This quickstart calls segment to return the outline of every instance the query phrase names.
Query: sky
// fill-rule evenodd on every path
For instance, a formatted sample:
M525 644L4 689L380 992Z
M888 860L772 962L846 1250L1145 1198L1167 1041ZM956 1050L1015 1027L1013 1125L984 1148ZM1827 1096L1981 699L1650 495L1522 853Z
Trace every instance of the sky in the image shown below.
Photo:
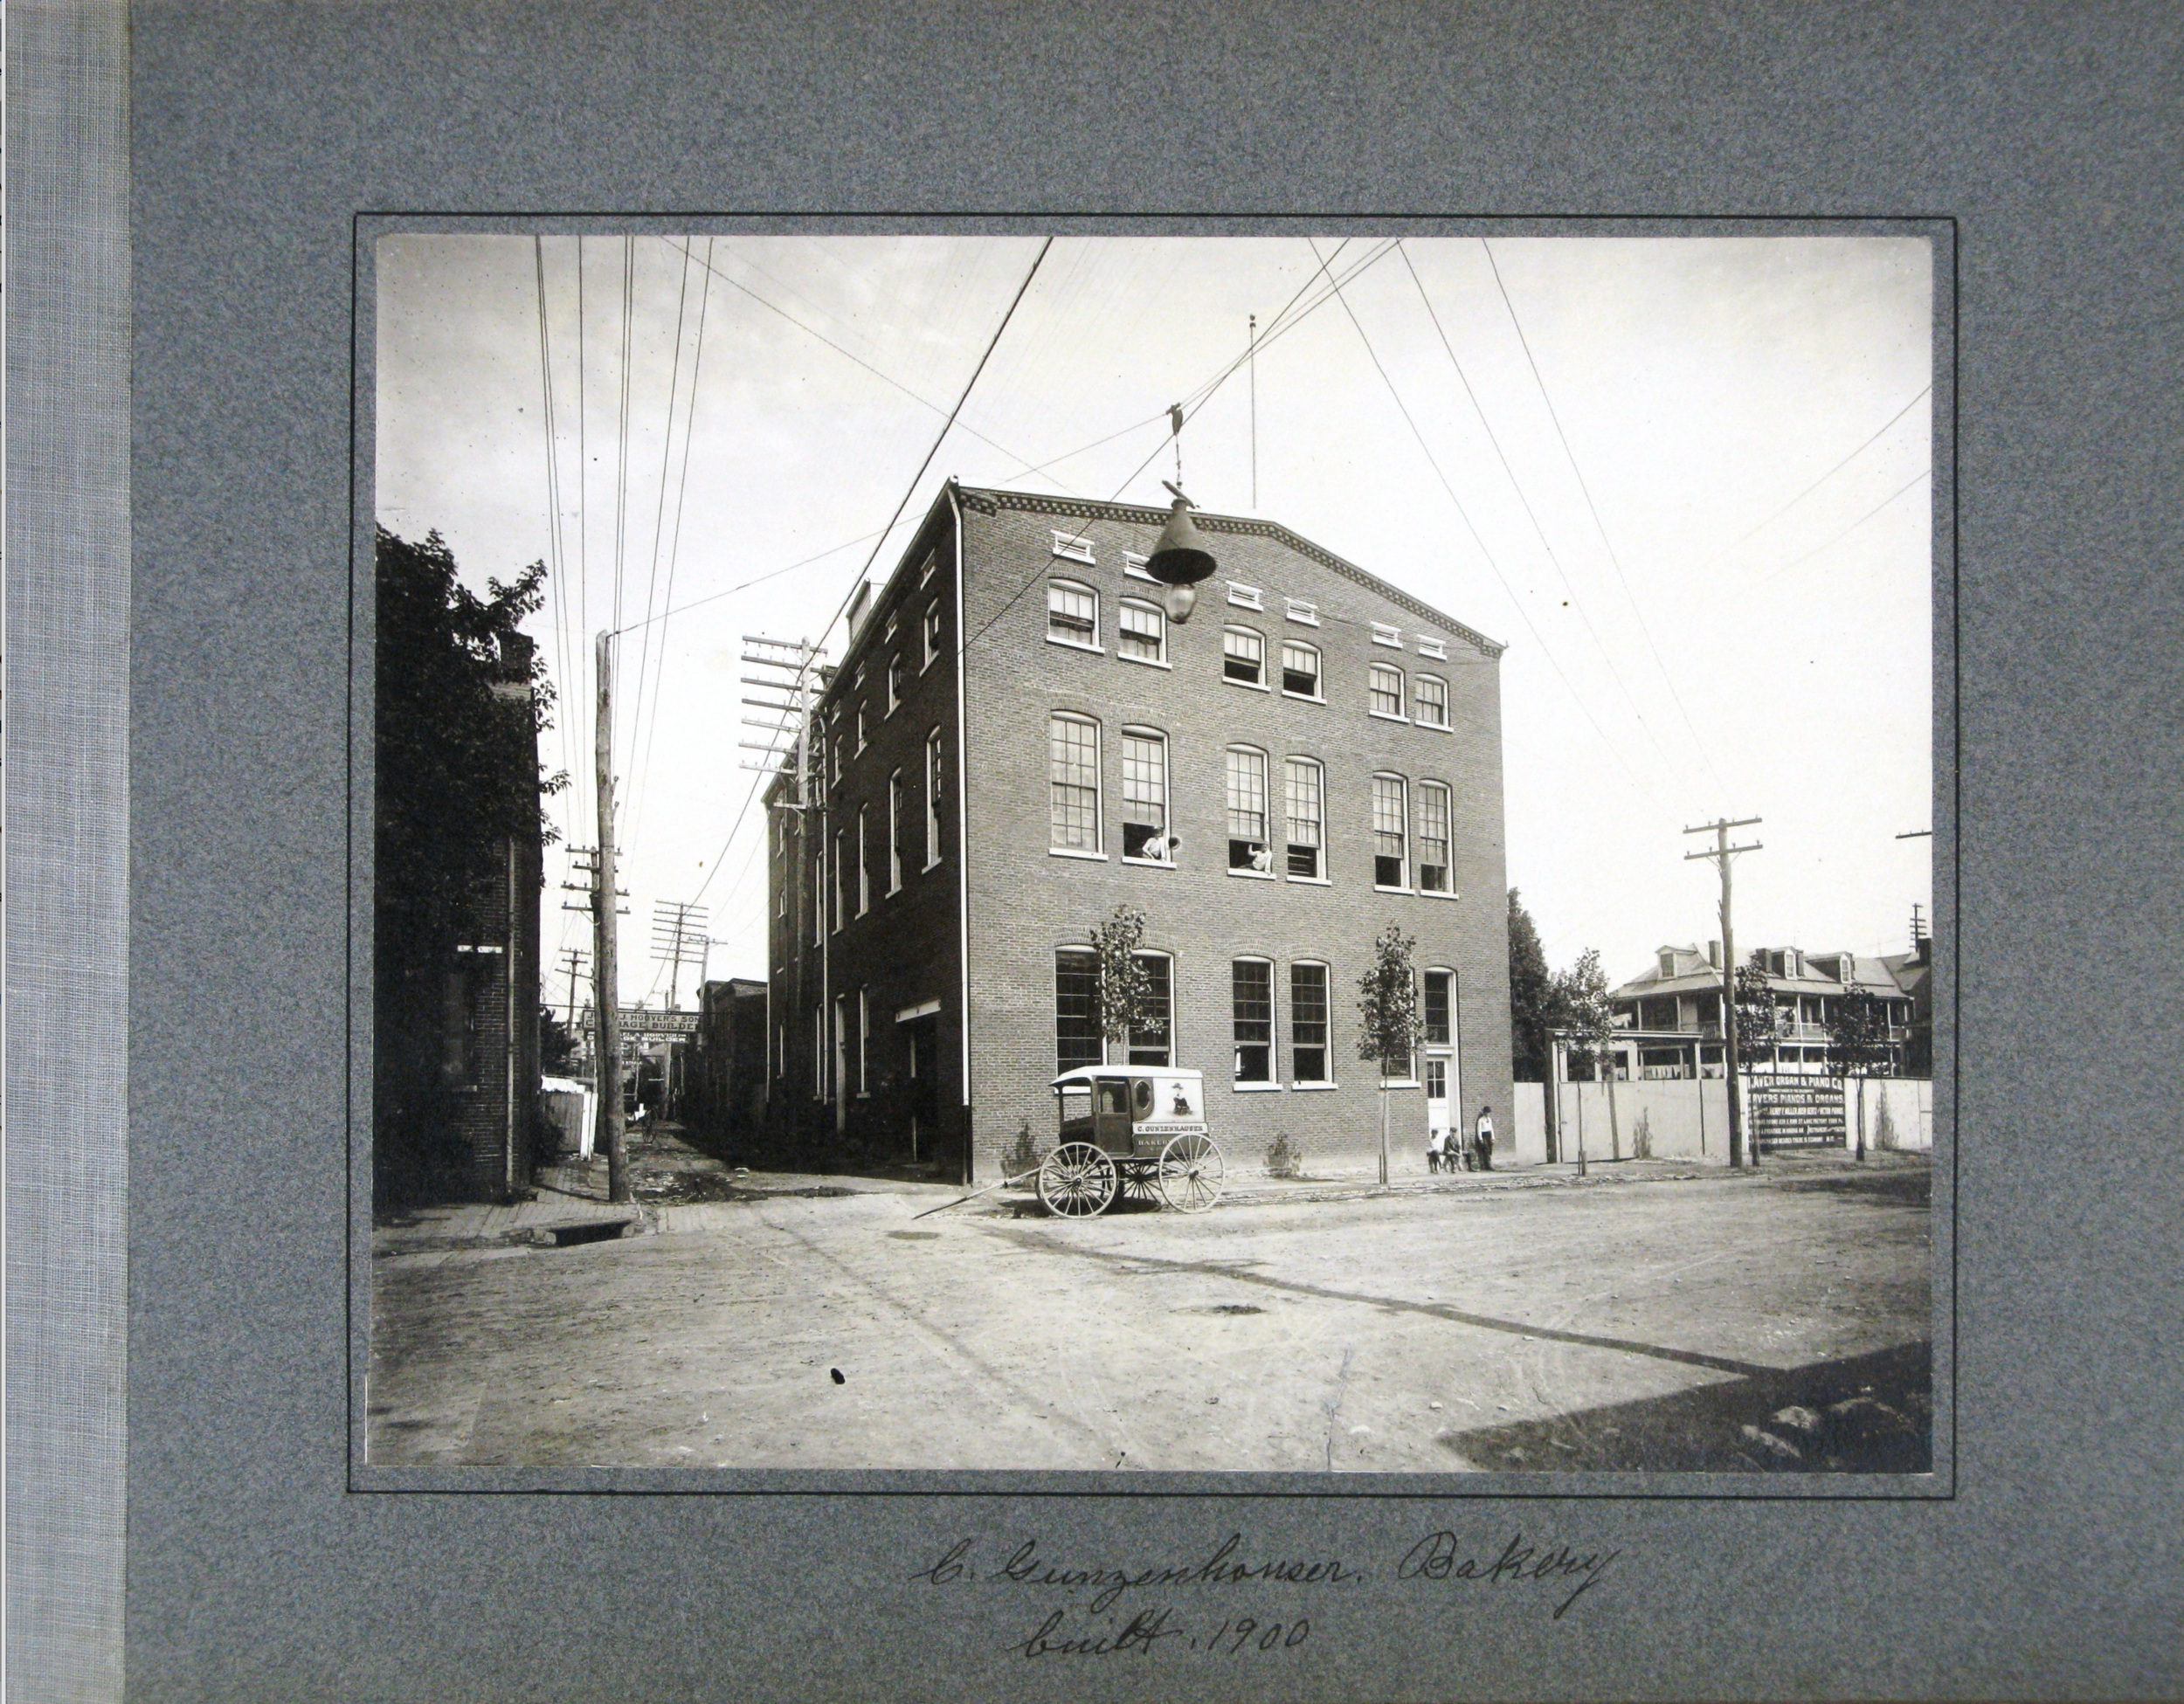
M649 955L655 901L706 906L710 976L765 974L764 824L742 741L743 636L820 640L860 577L883 581L945 479L1165 507L1176 466L1166 409L1184 402L1183 481L1202 509L1275 520L1506 645L1501 671L1508 870L1556 968L1595 948L1613 983L1641 973L1656 947L1713 939L1718 882L1689 825L1758 817L1735 873L1737 942L1876 954L1905 949L1913 905L1930 912L1932 825L1932 266L1925 242L1882 237L1348 238L1338 228L1310 238L672 235L400 235L378 242L373 494L380 524L411 538L438 530L473 584L547 562L550 597L530 624L560 698L542 755L574 783L549 803L563 845L549 851L545 938L552 1001L568 999L560 949L589 947L587 916L559 909L569 845L591 845L592 636L616 629L624 1003L663 1004L670 981Z

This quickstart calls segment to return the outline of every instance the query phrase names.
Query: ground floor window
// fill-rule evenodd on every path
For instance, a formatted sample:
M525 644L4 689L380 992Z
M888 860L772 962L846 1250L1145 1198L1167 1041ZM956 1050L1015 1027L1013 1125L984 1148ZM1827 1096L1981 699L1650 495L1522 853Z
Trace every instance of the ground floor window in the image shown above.
M1129 1064L1166 1067L1172 1064L1173 1040L1171 1028L1172 1010L1171 960L1164 954L1143 953L1137 955L1137 962L1146 971L1148 983L1148 1023L1131 1031L1129 1045Z
M1234 1080L1240 1083L1265 1083L1272 1080L1272 965L1264 960L1236 960L1232 967Z
M1104 1055L1095 1013L1096 959L1089 950L1066 949L1057 951L1055 976L1056 1066L1057 1075L1079 1067L1101 1064Z
M1328 1000L1327 968L1321 964L1296 963L1290 969L1292 1014L1292 1080L1306 1084L1328 1081Z

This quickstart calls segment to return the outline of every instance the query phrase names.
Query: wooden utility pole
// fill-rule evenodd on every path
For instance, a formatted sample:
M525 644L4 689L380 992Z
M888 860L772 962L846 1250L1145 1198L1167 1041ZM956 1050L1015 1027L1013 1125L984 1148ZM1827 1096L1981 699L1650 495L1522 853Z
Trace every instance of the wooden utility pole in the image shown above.
M625 1143L617 989L616 948L618 904L611 753L612 725L611 633L603 631L597 638L595 765L598 843L593 863L593 884L596 1057L599 1105L596 1134L609 1159L609 1201L623 1204L632 1201Z
M1685 853L1685 859L1704 859L1717 861L1720 882L1719 917L1723 949L1721 1012L1728 1110L1728 1163L1733 1169L1745 1164L1742 1118L1738 1093L1738 1065L1736 1035L1735 970L1736 959L1731 917L1731 857L1739 852L1760 849L1761 843L1731 846L1727 833L1732 828L1758 824L1759 818L1723 820L1685 829L1685 834L1714 833L1716 847Z

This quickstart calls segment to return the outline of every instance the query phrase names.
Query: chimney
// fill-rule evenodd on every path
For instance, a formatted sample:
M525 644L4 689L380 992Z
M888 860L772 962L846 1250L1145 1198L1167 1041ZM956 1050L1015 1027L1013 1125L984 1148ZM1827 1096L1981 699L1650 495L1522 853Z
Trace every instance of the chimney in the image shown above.
M869 613L873 599L874 583L867 580L862 582L853 597L847 616L847 640L846 645L854 645L865 618Z
M1709 965L1715 969L1720 969L1722 962L1722 942L1717 939L1710 941L1707 944L1706 955Z

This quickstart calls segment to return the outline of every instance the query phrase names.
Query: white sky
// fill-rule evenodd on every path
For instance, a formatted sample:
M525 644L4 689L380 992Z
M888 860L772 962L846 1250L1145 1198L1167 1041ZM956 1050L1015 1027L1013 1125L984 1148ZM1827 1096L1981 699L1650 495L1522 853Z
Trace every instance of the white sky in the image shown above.
M1502 673L1509 867L1557 968L1596 946L1613 982L1639 974L1655 946L1713 936L1716 878L1680 831L1717 816L1764 818L1735 873L1738 944L1901 951L1912 904L1931 907L1930 841L1894 837L1931 825L1931 263L1923 241L1853 238L1492 238L1406 239L1260 353L1255 364L1257 496L1252 495L1253 383L1241 369L1192 416L1182 438L1185 486L1203 508L1275 519L1507 645ZM378 245L377 515L405 536L439 529L473 582L544 558L561 566L559 595L532 624L563 695L545 756L575 783L554 804L566 843L591 845L591 634L620 622L674 611L619 639L625 1002L663 995L648 954L653 901L695 899L711 908L711 975L764 973L763 823L740 749L741 636L814 637L848 592L1040 249L1040 238L586 237L579 333L577 238L464 235L386 238ZM1164 410L1218 376L1320 272L1306 238L1056 238L962 412L870 570L881 580L944 478L1158 505L1174 471ZM537 274L543 257L562 532L552 539ZM568 859L549 852L546 949L588 946L588 919L556 909ZM1318 238L1337 276L1384 245ZM625 254L632 308L623 355Z

